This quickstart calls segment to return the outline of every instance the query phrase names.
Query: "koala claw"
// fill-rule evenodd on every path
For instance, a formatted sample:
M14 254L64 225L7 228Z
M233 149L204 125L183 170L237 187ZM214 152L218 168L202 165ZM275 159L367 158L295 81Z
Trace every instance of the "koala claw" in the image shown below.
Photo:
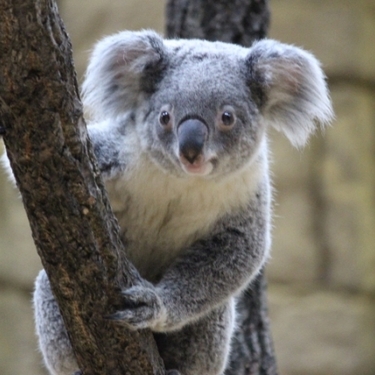
M139 285L141 286L134 286L121 292L124 300L124 309L118 311L108 317L108 319L118 321L133 329L156 328L161 327L166 315L165 308L161 299L152 285L148 286Z
M175 370L167 370L165 374L166 375L181 375L179 371Z

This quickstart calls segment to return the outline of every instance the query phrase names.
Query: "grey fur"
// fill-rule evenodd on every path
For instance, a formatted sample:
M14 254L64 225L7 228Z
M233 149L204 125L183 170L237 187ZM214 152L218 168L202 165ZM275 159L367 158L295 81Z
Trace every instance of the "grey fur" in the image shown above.
M145 280L142 284L123 291L124 301L131 301L130 307L114 314L112 318L133 329L149 328L153 330L168 371L176 369L183 375L218 375L223 373L228 358L232 333L235 328L235 298L251 281L267 260L270 244L270 190L266 134L268 126L273 126L285 133L294 145L302 146L318 124L324 125L332 119L332 109L323 74L317 61L312 55L298 48L269 40L257 42L250 49L224 43L195 40L165 40L151 31L123 32L104 39L94 49L83 86L84 103L91 112L94 122L88 129L114 210L118 218L128 255ZM37 279L34 297L35 317L43 357L50 372L55 375L70 375L76 367L64 328L46 276L43 270ZM196 119L194 127L203 129L204 143L193 164L187 161L187 156L180 149L179 131L189 119ZM187 135L187 142L194 142L195 134Z

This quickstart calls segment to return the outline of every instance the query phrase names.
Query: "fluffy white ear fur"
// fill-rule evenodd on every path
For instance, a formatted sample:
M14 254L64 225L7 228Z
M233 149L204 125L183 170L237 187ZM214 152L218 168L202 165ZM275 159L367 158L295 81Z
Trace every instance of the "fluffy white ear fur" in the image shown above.
M251 48L246 61L250 74L250 83L255 82L255 91L260 91L263 98L261 109L264 119L274 127L285 134L294 146L303 146L312 132L316 129L317 124L324 126L332 120L334 116L324 74L317 59L311 54L299 48L270 40L262 40L254 44Z
M141 92L141 80L143 71L156 65L162 60L166 52L163 41L159 35L152 31L133 32L125 31L105 38L99 42L94 48L86 73L84 82L82 86L83 102L85 106L93 116L96 121L115 117L132 107L136 103Z

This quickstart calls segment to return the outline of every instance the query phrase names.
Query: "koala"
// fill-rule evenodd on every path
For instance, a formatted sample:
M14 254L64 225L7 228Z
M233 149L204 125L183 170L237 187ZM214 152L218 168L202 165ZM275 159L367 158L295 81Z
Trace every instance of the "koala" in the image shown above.
M124 308L109 318L134 330L149 328L153 333L168 374L193 375L219 375L224 373L230 352L231 339L236 328L236 299L260 271L267 260L271 243L271 189L268 164L267 132L271 126L281 131L295 147L303 146L315 128L330 123L333 113L324 74L314 56L299 48L270 40L257 41L249 48L225 43L200 40L166 40L153 31L125 31L105 38L94 47L82 88L84 105L91 118L88 131L114 212L118 220L127 255L139 271L143 281L123 291ZM36 328L45 364L52 375L71 375L79 370L45 271L41 271L36 280L34 298Z

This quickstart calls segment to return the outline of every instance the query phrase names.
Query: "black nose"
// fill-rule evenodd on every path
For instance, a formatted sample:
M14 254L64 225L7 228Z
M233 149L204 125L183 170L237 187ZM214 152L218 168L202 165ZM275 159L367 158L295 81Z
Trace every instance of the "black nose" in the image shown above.
M178 130L178 134L179 150L182 155L189 163L193 164L196 159L202 154L203 149L208 133L208 129L206 125L201 121L197 119L189 119L184 121L179 125Z

